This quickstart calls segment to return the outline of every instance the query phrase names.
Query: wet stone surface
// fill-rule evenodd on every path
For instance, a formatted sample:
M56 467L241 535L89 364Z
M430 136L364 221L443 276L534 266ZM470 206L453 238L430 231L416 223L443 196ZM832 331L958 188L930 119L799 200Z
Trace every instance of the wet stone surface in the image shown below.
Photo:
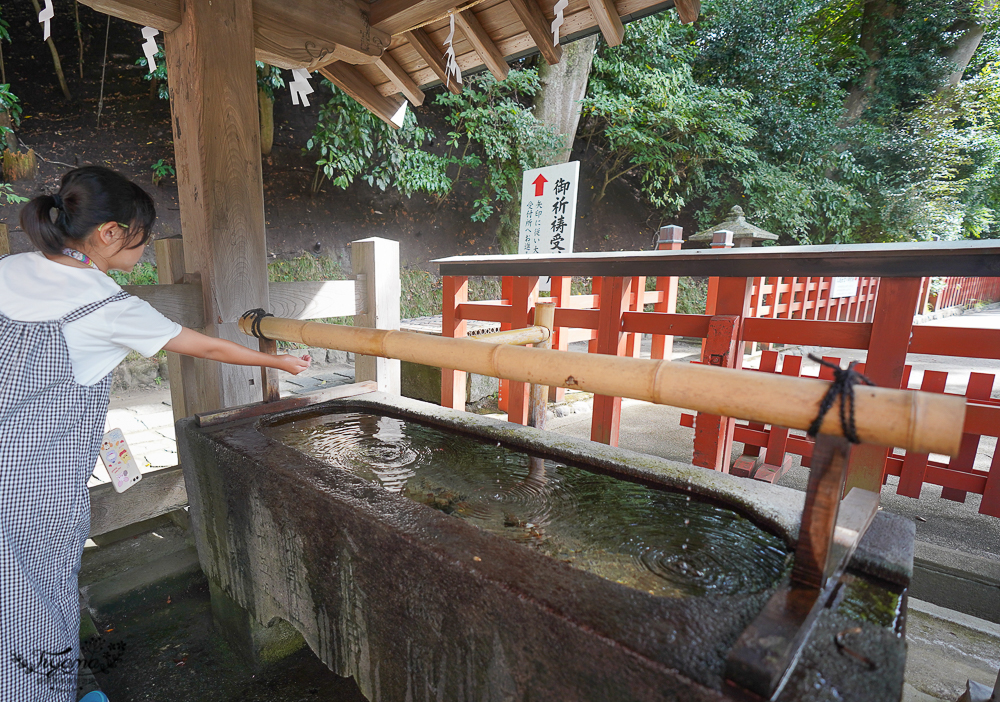
M670 491L660 490L512 450L502 445L447 433L438 428L358 411L307 417L265 428L264 434L425 505L467 521L582 570L657 596L756 593L771 587L787 566L788 552L783 542L732 511Z

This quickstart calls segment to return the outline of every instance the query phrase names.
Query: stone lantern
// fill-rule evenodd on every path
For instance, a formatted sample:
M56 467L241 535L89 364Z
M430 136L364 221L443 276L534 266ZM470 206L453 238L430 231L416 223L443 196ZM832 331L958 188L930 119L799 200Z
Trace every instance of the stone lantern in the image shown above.
M755 241L777 240L778 236L746 222L742 208L735 205L730 211L729 216L722 222L690 237L689 241L696 242L712 243L714 233L721 230L732 231L733 247L751 247Z

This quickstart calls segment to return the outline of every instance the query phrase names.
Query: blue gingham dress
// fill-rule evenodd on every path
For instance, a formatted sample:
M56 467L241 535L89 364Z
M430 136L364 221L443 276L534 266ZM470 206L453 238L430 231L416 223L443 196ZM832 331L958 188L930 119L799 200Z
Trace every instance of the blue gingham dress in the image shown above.
M129 298L124 292L79 308L57 320L45 322L19 322L0 314L0 702L71 702L76 701L80 619L78 577L84 543L89 533L90 509L87 481L95 465L107 415L112 374L90 387L76 383L62 328L111 302Z

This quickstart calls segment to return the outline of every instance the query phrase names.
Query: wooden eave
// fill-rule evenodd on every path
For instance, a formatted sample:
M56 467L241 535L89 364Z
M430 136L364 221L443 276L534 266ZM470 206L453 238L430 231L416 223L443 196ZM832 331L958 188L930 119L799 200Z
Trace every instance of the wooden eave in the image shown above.
M496 76L506 75L505 63L540 51L551 65L561 58L561 46L552 47L549 27L554 17L555 0L376 0L370 4L362 0L252 0L255 50L259 59L283 68L300 67L319 71L343 88L346 84L350 95L390 125L404 98L419 104L423 99L421 88L441 84L442 67L430 65L438 54L443 56L452 12L465 14L465 21L456 22L454 45L457 63L464 76L489 68ZM569 0L560 32L562 44L602 31L611 45L621 42L622 24L665 9L676 8L683 21L694 21L698 15L701 0ZM81 0L84 4L111 15L171 32L180 22L180 0ZM479 51L466 34L471 29L477 33ZM422 54L413 45L422 44ZM616 11L620 22L610 14Z

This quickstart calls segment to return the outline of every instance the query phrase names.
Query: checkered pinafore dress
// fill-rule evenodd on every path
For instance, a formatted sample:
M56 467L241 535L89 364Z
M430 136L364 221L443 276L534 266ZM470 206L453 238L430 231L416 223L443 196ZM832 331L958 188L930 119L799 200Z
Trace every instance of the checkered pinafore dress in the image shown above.
M83 547L89 532L90 510L87 482L95 465L106 418L112 374L91 387L76 383L62 328L111 302L129 297L123 292L84 306L52 322L18 322L0 314L0 699L4 702L71 702L76 701L80 612L78 578Z

